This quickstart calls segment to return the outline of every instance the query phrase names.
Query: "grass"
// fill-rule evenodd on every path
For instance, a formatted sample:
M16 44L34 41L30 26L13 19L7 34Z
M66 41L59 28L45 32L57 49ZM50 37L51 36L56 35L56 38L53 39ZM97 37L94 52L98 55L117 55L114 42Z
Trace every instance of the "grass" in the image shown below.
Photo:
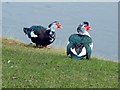
M118 63L116 62L102 60L94 57L91 58L91 60L86 60L84 59L80 61L75 60L70 58L66 56L66 52L64 49L56 48L50 48L52 49L44 48L35 48L31 46L29 46L25 44L15 40L4 38L2 38L2 83L3 81L2 86L4 88L118 88L118 83L119 85L118 78Z

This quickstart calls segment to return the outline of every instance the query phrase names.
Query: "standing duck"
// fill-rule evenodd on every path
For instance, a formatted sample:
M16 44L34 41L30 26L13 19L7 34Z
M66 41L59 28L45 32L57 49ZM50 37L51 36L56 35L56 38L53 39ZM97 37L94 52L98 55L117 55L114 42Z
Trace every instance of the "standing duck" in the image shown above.
M70 58L75 58L79 60L83 58L84 57L86 57L86 59L90 59L92 51L93 45L92 39L89 33L88 32L90 29L91 31L91 28L88 22L84 22L80 24L77 29L78 34L73 34L70 36L68 42L69 40L67 47L67 55L70 55L72 57Z
M45 47L50 44L54 42L56 37L56 35L55 30L59 28L62 28L62 25L57 21L52 22L51 24L49 24L48 28L46 28L40 25L38 26L32 26L29 28L23 28L24 33L30 38L32 42L36 44L36 46Z

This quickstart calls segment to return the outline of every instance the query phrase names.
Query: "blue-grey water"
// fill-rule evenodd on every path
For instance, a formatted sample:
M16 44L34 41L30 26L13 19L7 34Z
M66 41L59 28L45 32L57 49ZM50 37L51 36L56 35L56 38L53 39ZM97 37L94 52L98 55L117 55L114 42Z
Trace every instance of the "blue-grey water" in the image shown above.
M117 61L118 59L118 8L117 3L113 2L65 2L57 2L59 3L48 2L42 3L44 2L7 2L9 3L4 2L3 4L2 2L2 36L5 37L16 39L29 44L31 41L24 34L22 29L24 28L22 27L29 27L33 25L42 25L46 27L52 22L56 20L60 22L63 26L63 29L59 30L56 31L56 40L52 45L52 47L61 47L66 48L66 43L67 45L68 38L71 34L76 33L76 29L79 24L84 21L89 21L92 28L92 31L89 32L93 40L94 44L94 46L92 54L94 56L112 60Z

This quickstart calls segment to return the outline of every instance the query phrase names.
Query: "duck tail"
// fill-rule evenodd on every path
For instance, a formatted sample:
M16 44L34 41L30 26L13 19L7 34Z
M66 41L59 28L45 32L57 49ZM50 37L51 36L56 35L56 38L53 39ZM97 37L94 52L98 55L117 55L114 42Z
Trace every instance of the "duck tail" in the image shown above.
M27 34L29 38L30 36L30 34L32 30L29 28L24 27L23 29L23 33L24 32L26 36Z

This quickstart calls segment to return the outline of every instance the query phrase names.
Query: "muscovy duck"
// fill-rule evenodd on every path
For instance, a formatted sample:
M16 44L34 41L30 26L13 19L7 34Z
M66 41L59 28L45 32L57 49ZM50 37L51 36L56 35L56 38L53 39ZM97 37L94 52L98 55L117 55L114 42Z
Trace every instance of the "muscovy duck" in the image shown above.
M91 30L91 28L88 22L84 22L80 24L77 29L78 34L72 34L69 38L67 46L67 55L70 55L72 57L70 58L75 58L79 60L80 60L84 57L86 56L86 59L90 59L91 54L93 46L92 38L91 37L89 33L88 34L88 30Z
M55 30L58 28L62 28L62 25L57 21L52 22L51 24L49 24L48 28L46 28L40 25L38 26L32 26L29 28L23 28L24 33L27 35L28 35L28 36L31 40L32 42L36 44L37 48L38 46L42 47L45 47L50 44L54 42L55 40L56 35Z

